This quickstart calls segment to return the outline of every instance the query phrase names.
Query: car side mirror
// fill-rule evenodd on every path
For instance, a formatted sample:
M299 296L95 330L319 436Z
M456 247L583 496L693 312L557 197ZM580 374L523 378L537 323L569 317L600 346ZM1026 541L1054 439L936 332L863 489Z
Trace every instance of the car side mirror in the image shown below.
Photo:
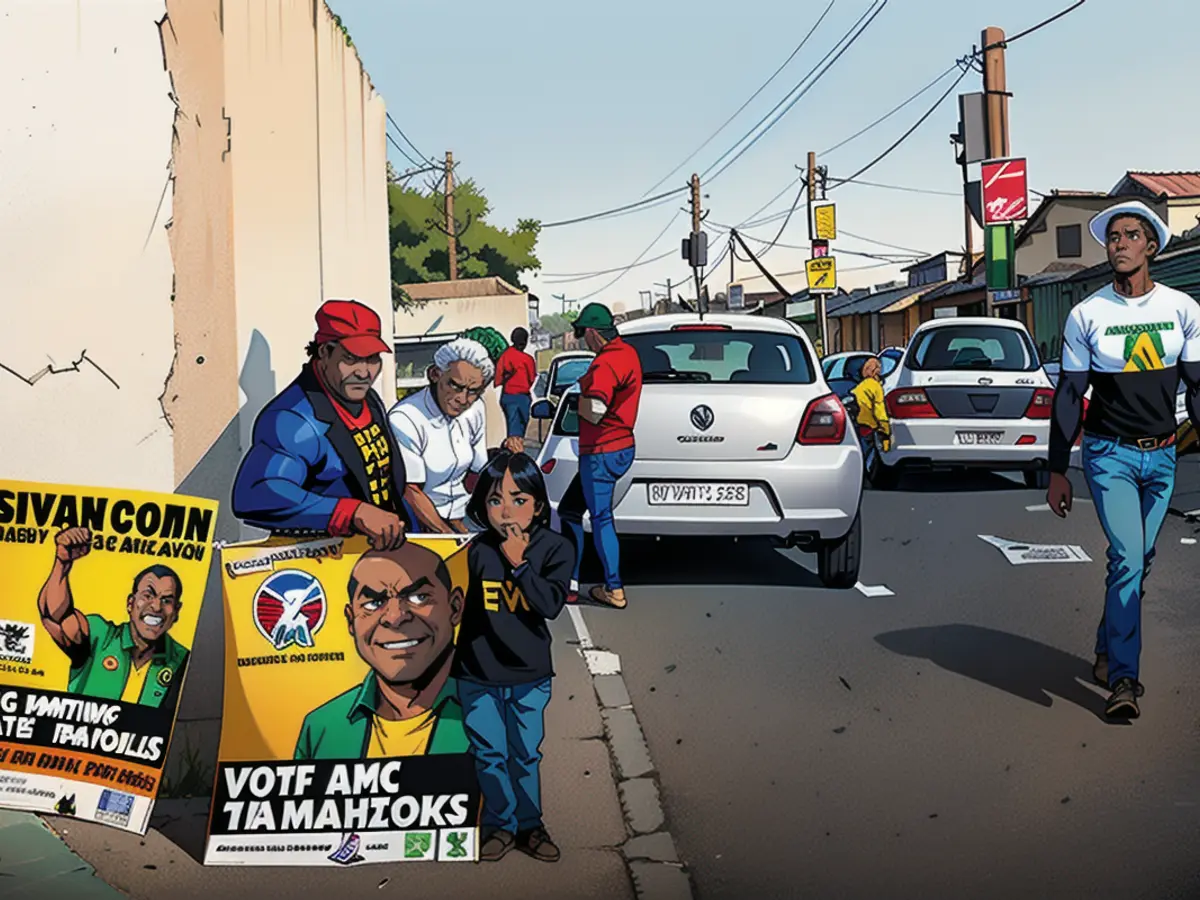
M554 415L554 406L547 400L537 400L532 406L530 413L533 418L541 420L551 419Z

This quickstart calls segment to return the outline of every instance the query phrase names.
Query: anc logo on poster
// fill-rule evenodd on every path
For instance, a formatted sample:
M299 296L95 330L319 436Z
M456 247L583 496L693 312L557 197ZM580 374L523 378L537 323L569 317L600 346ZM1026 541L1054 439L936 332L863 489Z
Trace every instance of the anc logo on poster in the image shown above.
M253 610L254 620L259 632L279 651L293 645L304 648L313 648L314 637L324 624L327 606L325 591L317 577L297 569L286 569L272 574L263 581L255 596Z
M1161 333L1174 330L1175 322L1160 322L1131 325L1111 326L1105 330L1106 336L1125 335L1125 342L1123 355L1125 360L1124 372L1157 371L1166 368L1163 358L1165 354Z

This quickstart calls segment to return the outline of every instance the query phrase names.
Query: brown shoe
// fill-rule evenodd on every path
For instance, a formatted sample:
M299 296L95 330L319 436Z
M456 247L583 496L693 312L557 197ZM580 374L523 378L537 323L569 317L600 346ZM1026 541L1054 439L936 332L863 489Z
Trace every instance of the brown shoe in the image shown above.
M549 836L544 827L540 826L529 831L518 834L516 841L518 849L537 860L545 862L557 862L561 855L560 851Z
M620 588L610 590L605 585L595 585L589 593L589 598L595 603L618 609L624 609L627 604L624 589Z
M480 848L479 860L489 862L501 860L515 845L515 839L513 834L500 828L491 832L483 841Z
M1105 711L1107 717L1121 719L1133 719L1138 717L1140 713L1137 701L1137 683L1131 678L1122 678L1117 683L1107 703Z
M1093 667L1093 674L1094 680L1097 685L1105 688L1109 688L1108 677L1108 656L1104 654L1097 654L1096 661ZM1140 682L1136 682L1135 695L1140 698L1144 695L1144 687Z

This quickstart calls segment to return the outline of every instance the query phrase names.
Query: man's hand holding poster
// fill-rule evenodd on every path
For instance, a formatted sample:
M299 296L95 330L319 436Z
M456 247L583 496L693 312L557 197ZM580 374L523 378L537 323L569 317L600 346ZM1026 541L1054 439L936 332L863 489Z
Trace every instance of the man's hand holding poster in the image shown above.
M175 495L81 487L0 481L0 805L92 820L144 834L159 787L210 566L217 505L214 501Z
M205 863L213 865L335 865L406 860L473 861L477 856L478 788L451 669L466 587L466 536L420 536L392 550L373 551L364 538L301 541L277 538L221 550L226 614L226 680L222 734Z

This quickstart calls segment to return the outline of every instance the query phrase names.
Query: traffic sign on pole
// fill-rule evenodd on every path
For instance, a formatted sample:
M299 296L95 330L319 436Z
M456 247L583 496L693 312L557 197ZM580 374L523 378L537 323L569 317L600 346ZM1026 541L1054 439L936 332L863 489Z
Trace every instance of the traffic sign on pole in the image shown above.
M810 259L806 263L806 272L809 290L810 294L827 294L836 293L837 287L836 258L829 256Z
M1028 215L1028 192L1026 159L990 160L983 163L981 169L983 216L983 226L988 226L1025 220Z

